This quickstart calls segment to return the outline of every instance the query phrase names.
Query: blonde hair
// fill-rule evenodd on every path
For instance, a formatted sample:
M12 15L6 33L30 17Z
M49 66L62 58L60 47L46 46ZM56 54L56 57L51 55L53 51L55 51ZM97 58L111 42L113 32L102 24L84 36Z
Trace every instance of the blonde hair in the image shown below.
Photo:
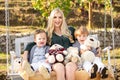
M86 27L85 26L81 26L77 29L76 29L74 34L75 38L78 36L83 35L81 34L85 34L88 35L89 33Z
M48 34L49 40L49 44L51 44L51 41L52 35L54 31L53 19L55 14L58 13L60 13L62 16L63 21L61 27L61 31L63 35L69 38L71 38L71 33L68 28L67 23L66 24L65 18L63 13L59 8L55 8L54 11L53 9L48 19L48 25L46 31Z

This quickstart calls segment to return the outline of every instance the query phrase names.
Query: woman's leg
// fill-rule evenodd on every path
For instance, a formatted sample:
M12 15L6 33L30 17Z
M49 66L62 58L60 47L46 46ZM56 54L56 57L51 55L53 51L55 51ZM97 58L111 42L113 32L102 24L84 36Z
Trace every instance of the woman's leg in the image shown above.
M53 69L56 73L57 77L57 80L65 80L65 69L64 65L60 63L57 63L53 65Z
M76 64L72 62L70 62L66 64L66 80L75 80L75 72L77 68Z

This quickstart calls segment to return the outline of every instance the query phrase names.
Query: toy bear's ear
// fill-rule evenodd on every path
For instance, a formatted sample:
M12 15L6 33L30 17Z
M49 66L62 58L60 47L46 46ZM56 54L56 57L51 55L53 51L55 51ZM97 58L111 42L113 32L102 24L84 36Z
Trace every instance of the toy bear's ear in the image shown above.
M63 52L64 55L67 55L68 53L65 49Z
M16 59L18 57L15 55L15 51L10 51L10 55L14 58L12 59Z
M70 47L68 48L67 49L68 53L72 53L76 52L77 53L78 52L78 48L76 47Z
M13 59L19 58L23 59L23 56L21 55L16 55L15 51L10 51L10 55L11 55Z
M64 47L58 44L55 44L51 46L50 49L53 49L62 48Z

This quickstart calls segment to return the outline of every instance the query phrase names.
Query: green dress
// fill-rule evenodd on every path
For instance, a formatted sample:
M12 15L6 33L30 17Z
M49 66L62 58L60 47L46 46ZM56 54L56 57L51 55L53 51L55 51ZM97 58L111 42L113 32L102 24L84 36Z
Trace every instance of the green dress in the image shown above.
M60 36L54 33L53 34L51 40L51 45L56 44L60 44L61 45L66 49L70 46L72 46L72 44L68 38L64 36L65 35ZM73 27L69 27L70 32L71 30L71 34L73 37L74 40L75 38L74 37L74 33L75 29Z

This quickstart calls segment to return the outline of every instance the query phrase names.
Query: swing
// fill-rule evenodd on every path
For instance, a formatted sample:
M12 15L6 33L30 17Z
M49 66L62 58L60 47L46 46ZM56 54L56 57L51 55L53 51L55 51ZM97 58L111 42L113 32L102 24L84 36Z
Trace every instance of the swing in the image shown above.
M8 4L8 0L5 0L5 20L6 24L5 22L6 28L6 35L7 33L6 38L6 47L7 61L7 75L10 76L11 79L14 80L23 80L18 73L13 73L12 70L10 74L9 72L9 68L8 70L9 66L9 60L8 62L9 58L8 56L9 52L9 17ZM21 52L20 45L22 43L24 43L24 48L26 45L26 44L33 41L33 36L26 36L28 37L16 38L15 41L15 54L16 52L19 57ZM76 80L93 80L91 79L90 79L88 73L84 70L79 70L81 71L77 71L75 72L75 76ZM42 76L38 73L36 73L36 75L32 77L28 77L30 78L27 80L44 80ZM55 72L52 72L51 75L52 76L50 80L56 80L56 76ZM98 74L96 78L92 79L95 80L100 80L100 75ZM114 33L113 35L113 49L114 47ZM113 20L111 18L112 25L112 29L113 27ZM13 58L11 55L11 65L12 63ZM109 60L110 62L110 56L108 56ZM106 80L108 80L107 78ZM109 49L108 50L109 52Z

